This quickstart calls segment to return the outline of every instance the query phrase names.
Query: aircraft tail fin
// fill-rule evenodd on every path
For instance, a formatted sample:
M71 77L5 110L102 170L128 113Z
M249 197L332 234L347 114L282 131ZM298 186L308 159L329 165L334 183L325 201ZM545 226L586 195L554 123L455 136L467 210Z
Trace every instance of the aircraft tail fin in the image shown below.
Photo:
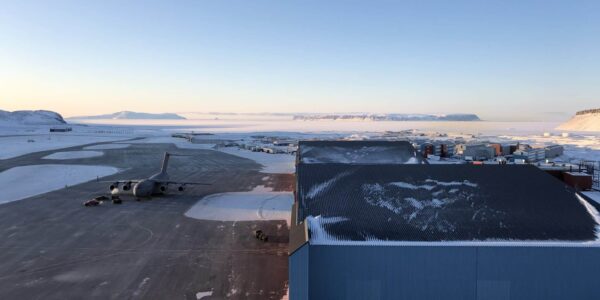
M170 156L170 153L166 152L165 151L164 157L162 163L161 169L161 173L166 173Z

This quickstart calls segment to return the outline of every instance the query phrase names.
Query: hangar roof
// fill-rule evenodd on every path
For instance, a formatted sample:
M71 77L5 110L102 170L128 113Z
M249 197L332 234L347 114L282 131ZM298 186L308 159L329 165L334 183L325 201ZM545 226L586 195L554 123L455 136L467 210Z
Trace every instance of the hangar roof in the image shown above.
M422 160L410 142L404 141L368 140L364 141L328 140L323 141L299 141L298 153L299 157L299 163L313 164L322 163L370 164L421 164Z
M595 241L598 216L596 209L558 180L533 166L525 165L401 165L299 164L297 168L298 221L307 220L311 243L325 243L339 241L571 241Z

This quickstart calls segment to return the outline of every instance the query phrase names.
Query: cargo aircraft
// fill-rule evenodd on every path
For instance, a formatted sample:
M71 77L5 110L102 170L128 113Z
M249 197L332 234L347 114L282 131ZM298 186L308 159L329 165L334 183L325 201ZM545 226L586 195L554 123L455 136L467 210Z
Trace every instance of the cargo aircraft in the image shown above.
M165 193L170 185L176 185L179 192L183 192L187 184L188 185L211 185L207 183L189 182L172 181L167 171L170 156L186 156L188 155L173 154L165 152L160 172L144 179L108 181L111 182L109 189L114 194L119 192L119 188L124 191L132 190L133 195L138 198L147 198L156 195L161 195Z

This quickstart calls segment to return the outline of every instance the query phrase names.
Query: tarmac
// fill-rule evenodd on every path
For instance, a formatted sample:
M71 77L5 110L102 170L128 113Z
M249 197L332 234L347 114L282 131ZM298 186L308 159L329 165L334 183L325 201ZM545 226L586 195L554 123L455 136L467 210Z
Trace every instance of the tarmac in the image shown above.
M0 172L13 167L38 164L76 164L113 166L124 170L117 174L99 179L103 181L144 178L158 172L164 151L194 155L170 158L169 172L173 180L180 180L213 183L208 186L190 186L183 192L178 192L174 186L167 195L137 202L130 196L123 196L124 204L117 205L107 202L95 207L84 207L81 203L96 196L109 194L108 183L92 181L29 198L0 205L0 299L197 299L196 293L212 292L212 296L206 296L201 299L281 299L286 295L288 278L288 247L289 233L285 221L261 221L239 222L204 221L185 217L184 213L199 200L208 194L249 190L258 185L272 186L277 190L291 190L292 176L260 173L260 165L250 160L211 150L180 149L171 144L131 144L130 148L103 150L105 156L81 159L59 160L46 160L41 158L54 152L80 150L89 145L35 153L0 161ZM259 241L251 233L260 228L270 237L268 242Z

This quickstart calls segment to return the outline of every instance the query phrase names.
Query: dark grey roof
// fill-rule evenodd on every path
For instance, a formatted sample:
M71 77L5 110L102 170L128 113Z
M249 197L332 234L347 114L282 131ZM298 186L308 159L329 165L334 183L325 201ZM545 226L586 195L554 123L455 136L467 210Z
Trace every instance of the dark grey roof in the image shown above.
M464 165L359 165L337 164L299 164L297 168L298 220L302 221L309 216L320 216L320 222L327 236L336 240L362 241L368 240L417 241L463 241L484 240L588 241L596 239L595 230L596 222L572 190L556 179L533 166L523 165L482 166Z
M298 162L311 164L318 163L336 163L359 164L419 164L423 161L410 143L406 141L394 141L376 140L354 141L332 140L327 140L323 141L299 141L298 150Z

